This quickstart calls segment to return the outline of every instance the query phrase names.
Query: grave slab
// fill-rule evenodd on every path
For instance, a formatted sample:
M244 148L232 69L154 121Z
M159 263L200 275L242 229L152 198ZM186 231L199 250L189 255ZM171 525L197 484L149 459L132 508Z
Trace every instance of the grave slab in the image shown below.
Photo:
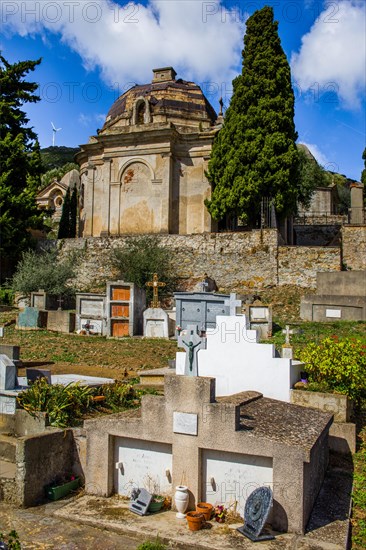
M16 385L16 381L17 369L12 360L4 354L3 353L0 357L0 390L13 390Z

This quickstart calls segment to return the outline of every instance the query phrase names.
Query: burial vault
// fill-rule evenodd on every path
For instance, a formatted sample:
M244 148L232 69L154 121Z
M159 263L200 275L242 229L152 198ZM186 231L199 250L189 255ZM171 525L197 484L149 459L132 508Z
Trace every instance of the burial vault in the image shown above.
M237 501L241 515L247 498L256 487L269 486L273 490L274 502L271 524L276 530L303 533L324 477L328 461L328 433L333 415L266 398L257 392L248 392L220 398L215 397L215 382L214 378L171 375L165 375L165 396L143 395L141 408L85 422L87 446L86 486L91 493L106 496L116 493L129 496L134 487L144 487L162 494L173 494L175 486L185 483L190 490L190 509L199 501L229 504Z

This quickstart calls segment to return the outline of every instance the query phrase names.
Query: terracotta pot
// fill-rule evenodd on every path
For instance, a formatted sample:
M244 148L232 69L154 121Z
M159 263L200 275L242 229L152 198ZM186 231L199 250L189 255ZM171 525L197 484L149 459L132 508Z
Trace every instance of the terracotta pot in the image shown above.
M196 506L196 511L203 514L206 521L209 521L211 518L213 509L213 505L209 503L203 502L199 502Z
M202 524L205 520L204 515L201 513L194 511L193 512L189 512L186 514L186 518L188 523L188 526L191 531L197 531L201 529Z

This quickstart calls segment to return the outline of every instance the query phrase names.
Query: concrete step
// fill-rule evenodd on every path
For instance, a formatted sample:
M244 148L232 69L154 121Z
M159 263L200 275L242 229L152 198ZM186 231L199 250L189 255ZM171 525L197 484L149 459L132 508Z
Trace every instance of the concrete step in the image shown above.
M6 461L0 460L0 500L10 504L14 504L16 497L17 493L16 488L17 487L16 480L16 464Z
M4 434L0 434L0 461L5 461L15 463L16 451L16 439L13 437ZM1 471L0 474L1 476Z
M141 370L137 373L140 378L140 385L144 387L148 386L159 387L164 387L164 376L171 373L174 374L175 370L168 367L163 368L154 369L146 370Z

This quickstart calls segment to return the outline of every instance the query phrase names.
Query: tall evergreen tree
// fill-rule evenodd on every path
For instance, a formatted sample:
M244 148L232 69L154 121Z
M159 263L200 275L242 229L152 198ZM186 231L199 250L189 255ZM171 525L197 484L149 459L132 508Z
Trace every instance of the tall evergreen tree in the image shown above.
M38 84L24 80L29 72L35 70L42 60L32 61L23 61L13 64L8 63L4 57L0 56L0 206L0 255L3 264L14 264L19 257L22 251L29 247L31 240L28 229L41 223L42 216L36 208L35 197L40 180L42 166L39 148L33 129L28 126L29 120L22 108L24 104L37 102L41 99L35 94ZM2 271L1 275L6 276Z
M70 190L68 187L66 193L64 200L61 217L59 225L58 235L58 239L67 238L70 236L70 201L71 203L70 194Z
M361 181L366 187L366 148L365 146L362 157L364 161L365 168L363 170L361 174Z
M278 23L273 21L273 8L265 7L252 15L247 22L244 42L242 74L233 80L233 94L230 105L226 112L224 124L214 141L211 158L208 167L207 177L213 188L211 200L205 202L210 213L215 220L220 220L229 215L236 215L249 224L254 224L258 218L262 197L268 197L272 202L278 215L283 216L295 210L300 185L299 174L299 156L295 143L297 136L294 123L294 95L291 83L290 69L278 35Z
M77 222L77 190L75 185L72 193L70 201L70 209L69 230L69 237L71 238L75 238L76 236Z

